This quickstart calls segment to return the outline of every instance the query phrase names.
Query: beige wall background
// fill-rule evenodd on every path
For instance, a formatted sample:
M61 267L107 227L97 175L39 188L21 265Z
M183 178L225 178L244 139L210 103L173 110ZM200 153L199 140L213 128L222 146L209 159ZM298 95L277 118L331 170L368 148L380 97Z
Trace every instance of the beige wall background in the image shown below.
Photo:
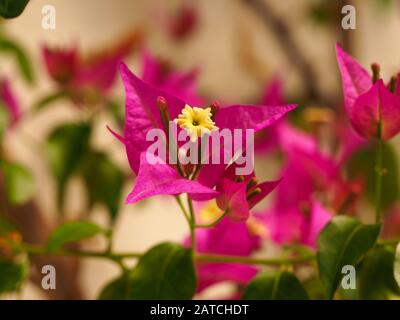
M283 55L274 35L269 32L255 16L237 0L197 0L201 22L200 27L191 39L177 45L168 38L159 23L164 10L172 10L182 2L177 0L32 0L21 17L6 23L7 32L24 44L35 63L37 85L31 88L15 76L14 65L8 60L1 57L0 72L13 79L25 112L45 93L50 91L52 84L44 72L39 48L42 43L67 47L76 43L86 53L107 45L134 28L143 28L147 35L147 45L153 53L169 59L179 68L201 67L200 82L201 90L209 95L228 100L243 101L261 94L262 84L246 73L237 63L237 52L250 44L254 46L255 55L266 80L278 72L285 78L285 90L291 96L301 91L303 81ZM128 251L142 251L163 240L181 241L186 232L186 224L175 203L168 198L156 198L137 205L123 205L116 227L115 238L115 250ZM400 68L400 10L393 5L391 9L381 10L373 0L354 0L357 11L357 30L352 31L356 56L366 65L376 60L381 63L384 76L388 78ZM62 122L79 118L79 114L70 106L61 103L36 117L30 117L8 138L7 147L14 157L31 168L35 175L38 191L36 196L43 209L53 220L56 214L54 199L54 185L40 151L40 143L53 127ZM321 88L328 93L339 89L338 75L334 52L335 35L329 29L318 26L304 18L306 8L313 0L269 0L275 11L287 21L308 60L315 64ZM86 259L83 264L81 280L87 298L94 298L105 283L117 275L118 269L106 261ZM108 133L105 127L111 121L103 116L99 120L93 143L100 148L107 149L122 166L127 166L123 148ZM68 200L70 217L76 216L81 210L83 191L79 183L75 180L70 186ZM55 6L57 17L57 30L45 30L41 27L42 7L49 4ZM41 291L28 284L22 292L22 298L44 298ZM93 219L101 223L107 222L105 210L97 208L93 214ZM134 55L126 61L132 69L138 70L138 56ZM84 245L93 249L100 248L102 244L99 239L92 239ZM115 89L115 96L124 97L120 82ZM262 170L271 175L271 169L264 166ZM132 183L126 186L125 194L129 193Z

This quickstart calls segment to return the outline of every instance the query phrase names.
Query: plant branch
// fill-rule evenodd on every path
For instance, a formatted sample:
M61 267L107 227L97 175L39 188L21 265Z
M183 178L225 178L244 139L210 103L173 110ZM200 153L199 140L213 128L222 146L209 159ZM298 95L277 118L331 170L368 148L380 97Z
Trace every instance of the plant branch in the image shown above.
M37 245L45 243L51 232L54 227L52 223L47 219L47 215L33 199L22 205L14 205L8 202L5 192L4 183L0 177L0 203L7 207L0 214L16 226L25 241ZM78 277L80 265L78 260L70 258L58 256L35 256L32 260L32 267L38 272L32 272L31 277L32 282L41 289L42 276L37 276L44 265L52 265L56 267L59 279L56 290L46 290L45 294L51 299L63 300L68 299L78 300L84 298L80 285Z
M179 195L175 196L175 198L179 206L185 217L185 218L190 226L191 223L191 220L189 214L188 215L187 211L183 205L182 201Z
M193 254L196 250L196 242L195 231L196 221L194 212L193 207L192 201L189 194L188 193L187 198L188 203L190 218L190 225L189 223L190 231L191 243L191 247Z
M214 263L235 263L257 265L292 265L306 263L315 260L316 256L313 252L307 251L303 252L297 252L297 255L290 257L267 258L257 257L211 254L195 254L194 258L197 262ZM63 256L83 258L92 258L109 259L121 265L123 259L131 259L140 258L145 254L141 252L119 252L97 251L85 251L60 249L53 251L48 251L44 246L24 243L17 246L15 249L22 250L31 255ZM376 245L397 245L400 241L400 239L391 239L387 240L380 240Z
M223 214L214 221L208 224L202 225L197 225L196 223L195 227L198 228L209 228L213 227L219 222L228 214L229 210L228 209L224 211Z
M240 256L217 255L211 254L203 254L199 255L196 255L195 259L200 262L217 263L236 263L258 265L288 265L299 264L314 260L315 258L315 254L307 254L286 258L263 258Z
M316 73L311 64L307 61L292 35L289 28L286 23L275 14L267 2L262 0L241 0L244 4L248 5L261 20L268 29L272 31L280 45L284 54L286 54L287 58L298 71L303 81L305 87L307 99L314 101L325 102L329 99L325 99L319 89L318 85L318 79Z
M220 263L235 263L259 265L275 265L298 264L310 261L314 259L316 255L309 253L304 255L288 258L262 258L238 256L219 255L209 254L197 254L193 257L197 262ZM45 247L24 243L17 247L32 255L41 255L64 256L84 258L99 258L108 259L120 264L121 260L125 259L138 258L142 257L145 254L137 252L125 252L114 253L106 251L101 252L97 251L62 250L58 250L49 252Z

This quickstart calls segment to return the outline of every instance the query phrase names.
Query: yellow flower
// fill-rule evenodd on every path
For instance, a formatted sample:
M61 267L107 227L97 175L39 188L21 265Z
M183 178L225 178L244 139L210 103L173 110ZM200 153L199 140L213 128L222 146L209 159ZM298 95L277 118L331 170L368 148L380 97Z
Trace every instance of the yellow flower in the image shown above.
M186 104L184 108L179 115L177 119L174 120L176 124L186 131L190 137L191 141L196 142L198 137L203 137L204 134L209 134L213 131L219 130L215 125L215 121L214 123L211 118L212 117L211 108L206 108L192 107Z
M219 208L215 199L209 201L200 209L199 214L199 215L201 222L206 223L210 223L216 220L223 213L221 209Z

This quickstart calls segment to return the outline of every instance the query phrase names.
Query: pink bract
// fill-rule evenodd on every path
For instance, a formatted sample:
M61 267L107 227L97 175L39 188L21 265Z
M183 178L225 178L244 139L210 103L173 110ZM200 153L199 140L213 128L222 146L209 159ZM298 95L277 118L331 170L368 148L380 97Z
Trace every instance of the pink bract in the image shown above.
M379 134L383 140L388 140L400 132L400 97L398 94L399 87L392 93L385 85L380 78L374 85L372 79L368 73L358 62L342 49L339 43L336 47L338 64L341 74L346 112L354 129L360 136L368 139L373 138L378 138ZM381 126L379 130L379 123Z

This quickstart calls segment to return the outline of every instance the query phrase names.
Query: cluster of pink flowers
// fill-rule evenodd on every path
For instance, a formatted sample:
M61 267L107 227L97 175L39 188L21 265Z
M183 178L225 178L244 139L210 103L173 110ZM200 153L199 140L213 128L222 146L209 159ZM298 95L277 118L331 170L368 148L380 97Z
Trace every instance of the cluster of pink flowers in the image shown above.
M124 135L109 130L124 144L130 165L137 177L134 188L127 198L125 203L132 203L157 195L169 195L178 196L186 192L194 203L196 221L206 224L215 221L207 227L195 228L196 252L224 255L249 256L261 248L262 240L271 241L278 245L299 244L315 248L317 235L335 214L352 213L364 186L361 180L345 178L342 168L353 153L368 144L368 139L390 139L400 131L400 104L398 80L393 80L386 86L376 73L372 76L337 44L337 57L342 78L346 114L353 128L340 125L337 129L338 146L335 154L322 150L315 135L296 128L284 115L296 107L292 104L286 104L282 95L282 84L278 78L267 85L260 105L228 105L210 104L211 123L219 129L253 129L256 133L255 151L262 157L278 151L283 157L283 166L276 181L259 182L254 172L246 176L236 174L236 164L173 165L160 160L158 164L149 164L145 156L150 143L146 139L147 131L156 128L167 131L166 121L177 119L187 105L205 109L206 100L198 95L196 81L198 71L182 72L173 70L168 64L153 57L146 51L142 52L142 73L140 77L132 73L125 64L121 64L120 71L126 92L126 115ZM229 281L241 285L245 284L258 272L256 267L234 263L205 263L197 262L198 283L198 293L215 283ZM276 189L268 207L263 209L253 209L262 199ZM186 238L185 243L190 247L190 239ZM394 212L392 222L399 217Z

